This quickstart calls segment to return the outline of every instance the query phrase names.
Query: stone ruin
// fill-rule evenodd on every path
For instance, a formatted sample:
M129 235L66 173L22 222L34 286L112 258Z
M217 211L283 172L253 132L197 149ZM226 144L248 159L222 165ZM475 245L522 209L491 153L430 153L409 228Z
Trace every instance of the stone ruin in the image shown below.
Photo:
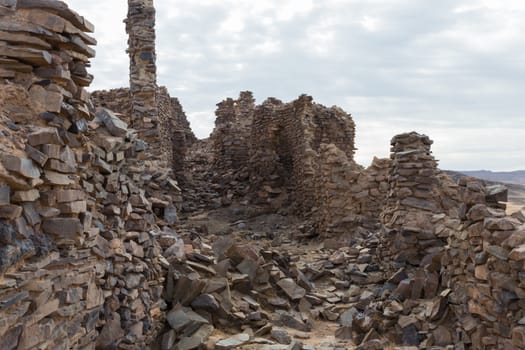
M354 161L354 151L355 125L350 115L337 107L328 108L314 102L310 96L304 95L292 102L286 104L272 97L256 107L251 92L242 92L238 100L228 99L218 104L216 126L210 138L213 155L213 168L217 183L228 184L235 180L240 184L239 188L226 187L231 196L243 196L256 203L265 203L276 208L295 206L294 212L303 216L313 216L320 232L325 236L339 235L359 226L373 227L379 224L379 215L386 199L388 188L387 179L391 161L375 159L369 169L364 169Z
M130 88L94 92L91 97L86 90L93 78L87 71L96 41L90 35L94 26L59 0L0 0L0 263L0 349L229 349L247 344L263 349L313 349L300 341L321 322L336 322L336 338L365 350L399 346L420 348L525 349L525 218L518 213L505 214L506 189L463 176L457 183L437 167L429 137L413 132L393 137L390 159L375 159L367 169L354 162L355 125L350 115L337 107L326 108L305 95L287 104L271 97L258 106L250 92L242 92L237 100L227 99L218 104L216 126L209 140L196 141L180 103L156 83L154 33L155 13L152 0L130 0L126 26L129 36ZM289 237L273 237L270 245L260 246L240 238L245 220L235 221L229 235L200 231L188 223L208 215L210 209L240 206L280 215L292 224L295 216L301 223ZM302 250L314 239L322 245L309 255ZM236 335L212 341L215 328ZM285 328L297 331L293 339Z

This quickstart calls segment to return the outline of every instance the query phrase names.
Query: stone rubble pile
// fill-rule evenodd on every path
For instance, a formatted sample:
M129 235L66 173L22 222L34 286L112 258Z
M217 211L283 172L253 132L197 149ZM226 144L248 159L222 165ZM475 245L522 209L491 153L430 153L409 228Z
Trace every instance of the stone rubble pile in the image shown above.
M299 349L316 349L312 346L299 346L299 342L307 342L319 321L338 322L343 328L352 324L353 316L357 317L373 296L376 284L383 280L384 276L372 259L378 240L368 239L366 247L358 244L343 247L335 240L325 242L325 247L309 253L302 252L293 240L285 239L279 247L271 248L271 242L264 239L247 243L242 238L249 231L234 229L234 233L227 236L200 236L195 240L190 233L179 238L165 237L160 239L165 249L164 256L171 264L166 291L166 300L171 307L166 319L171 328L158 340L162 349L195 349L200 344L206 344L207 348L228 349L244 345L258 345L262 349L287 349L293 344ZM233 335L233 338L214 336L214 329L220 329ZM348 344L348 340L343 333L341 343Z

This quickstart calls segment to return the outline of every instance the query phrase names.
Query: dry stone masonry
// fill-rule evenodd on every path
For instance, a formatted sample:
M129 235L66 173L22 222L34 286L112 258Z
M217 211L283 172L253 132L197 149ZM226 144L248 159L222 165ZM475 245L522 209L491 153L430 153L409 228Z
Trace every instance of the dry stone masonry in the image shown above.
M173 170L178 181L184 181L184 160L189 147L196 142L196 138L191 129L185 113L178 99L171 97L165 87L158 87L156 94L156 110L158 111L159 127L158 131L160 135L153 142L153 150L156 146L158 150L153 156L158 157L158 154L162 154L164 158ZM131 125L131 114L133 97L129 88L121 88L119 89L96 91L92 93L91 99L94 105L104 107L116 112L119 118L121 118ZM146 159L150 157L146 153L142 156ZM146 149L151 149L151 140Z
M432 217L442 212L438 191L437 164L432 155L430 149L432 142L426 135L420 135L416 133L396 135L391 141L392 161L392 167L389 179L390 186L386 202L381 216L385 229L385 242L391 245L390 250L386 255L391 256L394 261L400 263L409 263L413 265L419 265L422 256L427 254L430 250L434 251L437 247L445 245L446 237L440 238L435 235Z
M156 102L156 92L157 88L155 38L155 9L153 5L153 0L128 0L128 14L125 22L128 35L128 52L130 59L130 86L132 109L132 127L138 130L141 138L150 143L154 148L150 151L158 150L158 145L160 141L159 134L159 129L158 110Z
M59 1L18 1L2 8L3 51L0 55L2 73L0 110L2 139L0 155L0 185L2 196L0 203L0 349L48 349L141 348L155 339L157 331L163 326L165 304L162 294L168 264L157 241L164 227L176 221L176 205L180 205L180 193L169 169L162 168L158 160L141 161L137 155L144 152L145 144L126 123L109 110L102 108L94 109L85 90L93 78L85 71L94 52L89 46L96 42L84 32L94 30L89 22Z
M152 0L130 0L126 27L129 35L130 87L87 94L92 77L87 71L96 41L90 35L94 26L59 0L0 0L0 350L59 349L295 349L299 350L352 348L525 349L525 217L519 212L510 216L504 211L508 193L502 185L487 186L478 179L465 177L454 180L436 166L429 137L412 131L392 138L390 159L375 159L367 169L354 162L355 125L350 115L339 108L322 106L305 94L288 104L272 97L257 106L251 92L242 92L237 100L228 98L217 105L216 129L208 140L196 140L179 101L156 83L155 48L155 11ZM330 332L329 345L320 341Z
M299 210L306 213L313 207L314 193L315 163L322 143L334 143L349 157L353 160L355 126L350 116L337 107L329 108L313 103L311 96L302 95L295 101L285 104L274 98L269 99L259 106L255 106L251 92L242 92L238 100L228 99L218 104L216 127L211 136L215 156L214 161L215 168L223 178L222 183L240 180L245 183L249 177L250 187L241 189L237 195L247 191L258 196L252 200L269 203L274 206L290 201L289 196L296 196L292 201L301 204Z

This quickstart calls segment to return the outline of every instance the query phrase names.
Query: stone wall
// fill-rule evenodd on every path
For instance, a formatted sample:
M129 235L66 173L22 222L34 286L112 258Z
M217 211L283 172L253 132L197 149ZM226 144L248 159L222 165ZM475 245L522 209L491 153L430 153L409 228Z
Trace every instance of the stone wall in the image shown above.
M404 301L402 311L395 323L390 326L388 318L383 321L383 327L396 329L393 333L401 336L395 342L407 345L421 345L418 340L431 333L426 345L462 344L463 348L482 349L506 349L525 348L525 329L522 324L525 315L522 311L525 294L523 278L525 242L524 219L520 216L507 216L500 201L506 201L506 190L500 186L487 187L477 178L461 177L457 183L438 170L430 150L431 141L425 136L413 132L395 136L392 140L392 165L389 178L389 191L381 218L384 223L378 259L391 274L384 286L388 297L381 306L390 312L398 306L397 301ZM427 311L414 317L422 305ZM373 314L373 310L365 310L365 314Z
M3 349L31 349L39 345L43 348L63 348L87 346L99 334L95 329L103 302L103 293L96 280L104 272L104 266L97 257L83 258L93 244L97 233L87 212L87 202L81 189L78 169L84 161L80 148L81 134L88 130L88 121L92 119L87 107L88 96L83 89L92 80L85 70L93 51L87 47L95 42L83 32L94 30L91 24L60 2L36 3L29 1L14 2L8 14L3 14L0 25L4 33L0 55L4 56L0 62L3 81L0 87L3 96L1 170L2 201L0 207L2 225L0 295L2 301L0 331ZM71 268L73 263L77 269L74 273Z
M370 230L377 230L379 226L379 216L385 204L388 190L388 177L391 163L390 159L381 159L375 158L370 166L364 169L348 159L345 153L332 144L322 144L317 165L315 185L316 194L315 201L317 209L315 218L318 229L322 237L335 237L341 240L346 236L352 237L356 231L360 227Z
M98 90L91 93L91 100L94 106L98 107L102 107L110 110L117 114L119 118L126 122L129 125L131 125L132 105L131 93L129 88L117 88L119 89L103 90Z
M176 177L179 182L184 182L184 160L189 147L197 140L191 129L190 125L180 103L177 98L172 98L169 94L166 87L157 88L155 103L158 114L159 126L158 131L159 135L151 150L157 149L154 154L144 153L144 158L158 157L158 154L163 154L173 169ZM96 91L92 93L91 99L94 105L107 108L113 111L117 112L118 116L127 122L131 122L130 118L132 107L132 96L129 88L121 88L117 89Z
M132 100L132 121L131 126L139 132L139 136L150 144L150 149L147 153L158 154L161 148L159 136L159 123L160 123L156 98L157 84L156 69L155 32L155 9L153 4L153 0L128 0L128 13L125 22L128 35L128 52L130 59L130 88Z
M471 203L465 216L448 239L448 249L443 259L444 270L443 277L443 284L452 290L450 307L458 317L457 328L461 330L461 340L475 349L502 349L525 348L525 330L523 326L525 294L524 273L525 229L524 222L506 215L504 211L482 203L476 204Z
M214 166L218 169L226 171L234 169L237 170L247 164L249 153L249 149L247 145L249 141L255 105L252 93L248 91L240 92L240 97L236 100L229 98L217 104L215 128L211 136L211 140L215 155L215 161Z
M93 78L85 71L94 52L89 46L96 42L85 33L93 30L92 25L60 1L18 1L2 6L1 30L4 34L0 46L0 73L0 239L0 349L48 349L141 348L153 340L164 323L163 283L169 264L161 255L162 251L157 241L176 220L176 206L181 204L180 192L170 170L163 167L158 157L140 157L146 145L126 123L109 110L102 108L94 110L84 89ZM124 90L114 90L114 94L124 98ZM120 106L126 110L130 104Z
M381 219L385 227L384 242L389 246L384 253L383 257L396 263L409 263L413 265L418 265L424 255L437 250L445 245L447 237L437 237L434 231L433 216L443 212L440 200L437 173L437 164L432 155L430 149L432 142L427 136L412 132L395 136L391 142L391 152L392 166L388 180L390 188L385 205L381 214Z
M269 99L259 106L255 106L251 92L243 92L238 100L228 99L218 104L216 126L210 138L214 146L215 168L220 175L223 184L235 182L245 183L249 181L249 187L244 187L244 193L237 190L239 196L251 194L251 201L269 204L277 208L286 203L296 203L298 213L307 213L314 207L315 197L315 166L322 143L332 143L341 149L349 158L353 160L355 126L350 116L337 107L328 108L314 103L311 97L303 95L296 100L286 104L274 98Z
M350 115L336 107L328 108L314 102L310 96L303 95L291 103L283 104L276 100L270 100L255 112L251 140L251 151L250 166L254 169L250 180L261 191L268 185L275 193L275 189L288 190L291 202L297 204L297 211L307 214L315 205L315 185L316 165L322 144L333 144L344 152L346 156L353 161L355 126ZM276 162L277 172L269 173L261 168L260 164L267 163L273 157ZM267 194L271 198L271 192Z
M176 175L177 179L181 182L185 182L184 165L185 158L189 147L196 141L196 138L191 130L189 123L178 99L170 96L166 87L161 87L157 89L157 103L160 123L159 136L161 139L161 152L167 154L170 166L172 167Z
M185 147L189 147L198 141L192 130L189 122L181 104L178 98L174 97L170 97L171 107L171 114L175 120L175 124L177 128L176 131L180 133L180 138L184 137ZM174 142L177 143L177 141Z

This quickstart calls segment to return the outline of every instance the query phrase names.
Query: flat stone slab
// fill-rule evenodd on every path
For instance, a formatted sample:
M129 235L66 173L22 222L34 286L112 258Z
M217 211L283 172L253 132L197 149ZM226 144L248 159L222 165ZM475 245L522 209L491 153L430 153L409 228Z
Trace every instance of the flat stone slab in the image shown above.
M218 350L225 350L232 349L239 346L243 345L249 342L251 337L247 334L243 333L235 335L229 338L218 341L215 345L215 349Z
M8 154L4 154L1 159L2 159L2 163L6 169L11 171L16 172L27 178L31 178L36 179L40 178L40 172L39 168L35 165L31 159L23 158Z
M43 231L48 234L53 234L61 236L73 236L82 233L83 227L79 219L77 218L51 218L43 221L42 227Z
M277 284L288 296L291 300L299 300L305 296L307 291L303 288L299 286L290 278L284 278L277 282Z

